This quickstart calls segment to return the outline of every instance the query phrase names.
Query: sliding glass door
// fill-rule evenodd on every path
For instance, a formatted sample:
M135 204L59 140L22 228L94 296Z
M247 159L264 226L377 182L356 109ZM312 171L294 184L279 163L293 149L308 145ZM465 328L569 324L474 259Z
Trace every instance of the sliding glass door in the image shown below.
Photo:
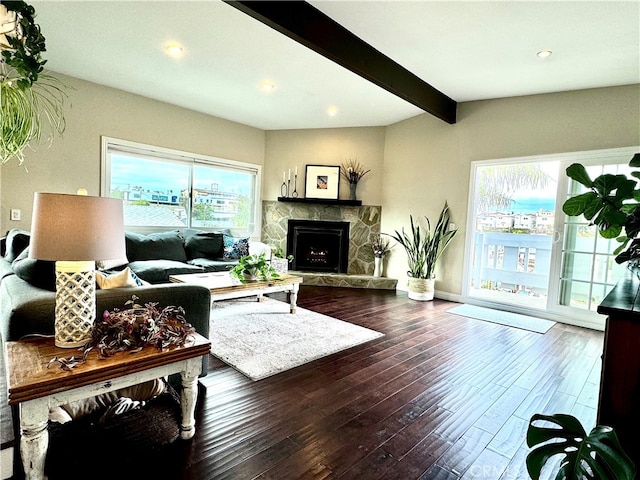
M473 208L473 239L471 255L472 261L468 294L473 297L493 302L522 305L540 309L546 308L548 293L554 223L559 161L527 162L477 165L475 169Z
M596 312L597 306L620 278L625 268L614 261L615 240L603 240L584 218L568 217L562 212L562 205L567 198L584 192L584 187L571 181L565 174L566 167L575 162L584 164L592 178L602 173L629 173L628 163L638 147L481 162L474 162L471 175L466 250L466 266L463 293L466 302L507 308L513 310L597 328L602 328L603 320Z

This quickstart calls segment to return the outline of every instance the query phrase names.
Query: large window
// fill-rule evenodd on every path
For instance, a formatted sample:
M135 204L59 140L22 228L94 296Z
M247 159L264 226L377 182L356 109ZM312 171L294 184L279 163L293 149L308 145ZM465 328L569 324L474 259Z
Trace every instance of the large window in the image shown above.
M125 228L140 231L150 231L172 228L229 229L236 234L259 235L260 228L259 221L260 217L259 204L260 166L229 160L192 154L104 137L102 143L102 195L123 198Z

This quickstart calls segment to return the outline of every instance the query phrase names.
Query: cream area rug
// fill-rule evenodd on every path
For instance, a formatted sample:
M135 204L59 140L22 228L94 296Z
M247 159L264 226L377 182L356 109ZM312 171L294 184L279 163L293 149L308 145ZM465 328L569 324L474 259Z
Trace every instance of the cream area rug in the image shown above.
M255 297L214 303L211 311L210 326L211 353L215 356L253 380L259 380L317 359L384 336L378 332L298 307L296 314L289 314L289 304L267 298L262 302L257 302Z

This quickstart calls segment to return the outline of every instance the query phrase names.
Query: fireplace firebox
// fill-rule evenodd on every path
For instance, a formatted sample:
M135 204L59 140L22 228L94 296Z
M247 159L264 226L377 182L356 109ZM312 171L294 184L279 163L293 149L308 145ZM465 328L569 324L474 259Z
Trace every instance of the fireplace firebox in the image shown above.
M294 256L292 267L295 270L314 272L324 272L347 273L348 265L349 237L349 222L334 221L288 220L287 252Z

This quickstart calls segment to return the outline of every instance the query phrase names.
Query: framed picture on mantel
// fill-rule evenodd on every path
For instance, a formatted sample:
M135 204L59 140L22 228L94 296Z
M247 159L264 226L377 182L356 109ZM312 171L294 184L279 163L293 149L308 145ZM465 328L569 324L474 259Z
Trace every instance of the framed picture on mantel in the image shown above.
M305 197L316 199L330 199L337 200L339 196L340 166L310 165L306 165L305 180Z

